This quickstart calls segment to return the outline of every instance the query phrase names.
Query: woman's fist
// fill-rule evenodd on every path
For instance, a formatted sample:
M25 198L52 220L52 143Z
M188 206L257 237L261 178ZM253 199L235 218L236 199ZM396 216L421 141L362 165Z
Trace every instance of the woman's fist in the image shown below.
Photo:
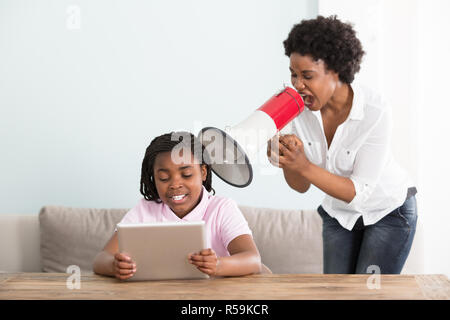
M275 136L268 142L267 155L270 162L275 166L285 169L294 170L300 172L306 169L309 164L309 160L306 157L304 150L303 143L297 136L290 134L287 135Z

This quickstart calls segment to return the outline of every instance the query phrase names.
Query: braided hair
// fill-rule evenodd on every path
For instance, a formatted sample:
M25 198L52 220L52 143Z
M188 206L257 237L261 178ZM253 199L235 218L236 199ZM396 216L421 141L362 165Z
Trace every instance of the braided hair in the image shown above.
M192 133L180 131L182 132L173 132L164 134L153 139L149 146L147 147L142 164L140 186L140 192L146 200L151 201L161 202L159 195L156 188L154 173L154 165L157 154L165 152L171 152L176 147L182 146L185 150L190 150L192 154L199 162L201 166L206 166L207 174L205 181L203 181L203 185L208 192L212 191L215 195L215 190L213 189L211 184L212 180L212 175L209 156L201 142Z

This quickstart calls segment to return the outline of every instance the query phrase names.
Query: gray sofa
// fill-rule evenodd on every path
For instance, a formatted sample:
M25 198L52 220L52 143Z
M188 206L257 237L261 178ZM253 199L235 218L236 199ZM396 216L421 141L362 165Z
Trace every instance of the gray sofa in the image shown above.
M116 225L128 209L106 209L74 208L54 206L44 206L38 215L0 215L0 272L66 272L68 265L78 265L83 273L91 273L93 260L96 254L100 251L111 236ZM275 273L322 273L323 260L322 251L322 220L315 210L287 210L239 206L248 222L264 263ZM421 273L420 268L421 264L420 257L412 250L405 267L402 273Z

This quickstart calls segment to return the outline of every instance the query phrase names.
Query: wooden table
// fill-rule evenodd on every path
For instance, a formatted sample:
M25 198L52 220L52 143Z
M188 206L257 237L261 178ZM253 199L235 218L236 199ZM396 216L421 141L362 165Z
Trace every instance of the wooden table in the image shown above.
M200 280L181 280L130 282L122 282L113 278L100 276L93 274L81 275L81 289L68 289L66 282L70 274L60 273L0 273L0 299L52 299L62 300L69 299L105 299L196 300L299 300L306 299L310 300L383 299L395 300L424 299L441 299L450 300L450 283L446 275L381 275L379 289L371 289L367 286L368 278L374 275L333 275L311 274L286 274L256 275L241 277L208 279Z

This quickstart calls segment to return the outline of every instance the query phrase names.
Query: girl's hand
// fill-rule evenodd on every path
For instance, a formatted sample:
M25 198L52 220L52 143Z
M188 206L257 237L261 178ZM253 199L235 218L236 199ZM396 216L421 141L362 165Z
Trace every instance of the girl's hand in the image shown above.
M284 169L293 170L301 172L307 169L310 163L306 156L304 152L303 142L295 135L290 134L288 135L276 136L271 139L268 143L267 155L270 162L274 165ZM274 148L272 151L272 146Z
M188 255L188 262L196 266L200 271L209 275L217 275L219 263L219 259L213 249L209 248L210 249L204 249L196 253L192 253Z
M136 264L132 261L130 257L125 254L121 253L116 253L114 256L113 266L114 270L114 276L119 279L121 280L125 280L131 278L136 272Z

